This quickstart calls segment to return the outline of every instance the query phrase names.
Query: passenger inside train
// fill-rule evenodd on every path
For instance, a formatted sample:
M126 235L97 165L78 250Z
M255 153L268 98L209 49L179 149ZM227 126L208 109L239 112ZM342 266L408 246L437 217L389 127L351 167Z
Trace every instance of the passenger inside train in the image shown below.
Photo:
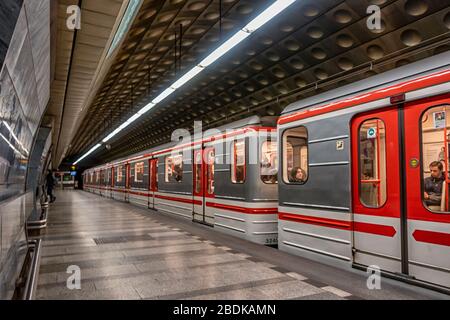
M261 159L260 163L261 169L261 178L264 183L272 184L277 183L278 165L277 145L276 141L265 141L262 145Z
M285 166L283 170L284 177L284 181L290 183L298 183L302 184L306 182L308 175L307 171L308 165L308 145L307 140L308 138L306 128L302 126L294 129L287 130L283 135L284 152Z
M422 155L424 163L423 174L423 200L428 209L434 212L448 212L449 208L448 185L449 169L446 164L449 160L449 137L448 130L450 127L450 122L447 116L449 110L449 106L439 106L427 110L422 116Z
M306 174L305 170L299 167L295 167L291 170L289 182L290 181L291 182L303 183L305 182L307 177Z
M424 195L425 203L429 206L440 206L442 197L442 191L443 183L445 180L443 172L443 167L442 163L438 161L433 161L429 166L431 176L426 178L424 182L424 191L425 189Z

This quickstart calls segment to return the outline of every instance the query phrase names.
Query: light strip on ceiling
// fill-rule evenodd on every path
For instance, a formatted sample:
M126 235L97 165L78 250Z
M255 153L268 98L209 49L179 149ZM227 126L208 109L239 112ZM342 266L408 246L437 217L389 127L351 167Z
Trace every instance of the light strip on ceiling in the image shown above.
M110 140L121 131L155 106L198 75L200 73L240 43L250 35L298 0L277 0L272 5L267 8L249 23L226 41L190 70L166 89L118 128L112 132L105 138L102 140L104 143ZM91 150L74 163L75 165L89 154L93 152Z
M128 4L127 8L123 16L119 26L116 32L113 40L108 51L107 56L109 57L111 54L116 48L124 36L129 26L133 20L133 18L142 1L143 0L130 0Z
M78 163L89 155L101 146L101 144L98 144L93 147L86 153L75 162L74 165L78 164Z

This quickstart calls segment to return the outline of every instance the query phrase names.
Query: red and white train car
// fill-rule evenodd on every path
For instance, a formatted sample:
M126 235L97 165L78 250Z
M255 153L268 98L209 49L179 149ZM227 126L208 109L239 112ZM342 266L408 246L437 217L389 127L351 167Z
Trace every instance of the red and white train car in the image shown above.
M142 154L119 160L107 165L88 170L84 173L86 190L104 195L106 188L111 188L112 198L189 219L207 225L224 232L262 244L275 245L277 241L277 180L278 162L276 146L276 118L270 117L262 118L256 116L233 123L222 128L218 128L202 133L200 138L194 137L193 141L182 145L170 144L151 149ZM107 168L112 168L113 181L90 179L91 175L107 176Z
M286 108L278 122L278 131L280 162L279 185L279 249L334 264L340 262L362 268L375 265L388 274L435 287L450 288L450 205L449 196L450 168L449 164L450 142L450 51L292 104Z

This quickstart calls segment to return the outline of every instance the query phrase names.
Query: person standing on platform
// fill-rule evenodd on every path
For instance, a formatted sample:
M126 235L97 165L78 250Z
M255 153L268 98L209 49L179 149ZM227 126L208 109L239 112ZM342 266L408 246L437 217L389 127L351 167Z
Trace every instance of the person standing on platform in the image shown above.
M55 184L55 178L52 171L48 169L48 173L46 177L47 189L47 195L49 198L49 202L52 203L56 200L56 198L53 193L53 191Z

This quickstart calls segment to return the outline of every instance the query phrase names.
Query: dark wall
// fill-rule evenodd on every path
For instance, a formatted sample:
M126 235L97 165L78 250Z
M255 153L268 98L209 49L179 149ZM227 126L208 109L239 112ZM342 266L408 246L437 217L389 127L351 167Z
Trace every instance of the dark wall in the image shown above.
M2 0L0 3L0 70L3 65L10 42L13 34L14 30L23 2L23 0Z

